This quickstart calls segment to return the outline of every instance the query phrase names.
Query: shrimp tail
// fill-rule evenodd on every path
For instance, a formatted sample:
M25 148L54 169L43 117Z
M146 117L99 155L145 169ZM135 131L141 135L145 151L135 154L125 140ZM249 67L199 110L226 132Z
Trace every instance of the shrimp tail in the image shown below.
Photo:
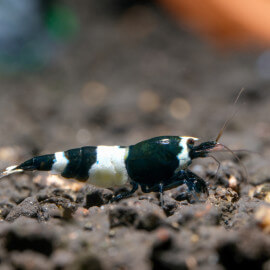
M7 176L11 174L22 172L23 172L23 169L18 168L18 166L16 165L12 165L14 166L10 166L5 169L1 171L0 172L0 179Z

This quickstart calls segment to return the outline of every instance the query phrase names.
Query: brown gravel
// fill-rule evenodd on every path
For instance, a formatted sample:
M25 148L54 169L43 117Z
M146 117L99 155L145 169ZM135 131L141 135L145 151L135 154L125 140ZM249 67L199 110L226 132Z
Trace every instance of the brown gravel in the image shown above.
M79 3L65 1L79 17L81 22L81 30L73 41L65 45L52 64L43 69L0 76L0 168L20 162L34 155L50 153L83 145L113 144L128 145L150 137L169 134L189 135L207 139L215 137L226 118L239 88L246 87L246 91L239 105L239 113L231 122L220 141L234 149L246 149L258 152L259 154L240 152L239 157L248 170L248 179L241 165L229 153L217 157L221 162L221 168L216 175L217 165L209 159L195 161L191 169L208 181L210 196L198 203L192 198L180 199L179 194L187 189L183 186L164 193L164 210L159 205L157 194L143 194L140 190L130 198L113 204L108 203L115 192L49 176L45 173L29 173L21 175L13 175L0 182L0 269L99 269L142 269L219 269L270 269L269 200L270 123L269 119L270 81L259 76L257 66L258 52L218 52L181 29L157 7L144 1L97 1L84 0ZM174 104L181 104L186 106L184 111Z

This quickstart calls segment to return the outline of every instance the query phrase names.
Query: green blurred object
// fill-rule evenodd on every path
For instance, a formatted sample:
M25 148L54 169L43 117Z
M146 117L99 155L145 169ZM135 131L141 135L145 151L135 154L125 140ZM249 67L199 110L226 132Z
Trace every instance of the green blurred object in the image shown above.
M72 37L78 32L79 28L79 23L76 16L72 10L65 6L60 5L58 4L53 4L47 12L45 22L49 32L53 37L56 37L62 39L68 39Z
M55 59L63 49L68 42L79 30L79 23L75 13L72 9L63 4L61 4L56 0L0 0L0 71L1 75L6 74L11 74L24 71L29 72L40 70L50 63L51 59Z

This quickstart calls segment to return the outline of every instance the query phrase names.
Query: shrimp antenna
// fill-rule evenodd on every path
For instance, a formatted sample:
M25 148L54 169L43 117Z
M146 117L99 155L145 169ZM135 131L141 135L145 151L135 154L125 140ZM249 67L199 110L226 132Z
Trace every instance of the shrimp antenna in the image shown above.
M220 168L221 166L221 164L219 160L215 157L211 155L207 156L211 158L218 164L218 166L216 172L214 176L214 180L217 180L217 176Z
M238 111L234 109L233 113L228 117L220 131L217 136L215 140L217 142L218 142L222 135L224 131L227 127L229 122L233 119L237 112ZM241 95L245 89L243 87L239 92L233 104L234 107L237 103Z
M247 170L245 166L238 156L234 153L234 151L229 148L228 147L224 145L219 143L221 145L233 155L242 167L244 170L245 175L246 179L247 182L248 178L248 174Z

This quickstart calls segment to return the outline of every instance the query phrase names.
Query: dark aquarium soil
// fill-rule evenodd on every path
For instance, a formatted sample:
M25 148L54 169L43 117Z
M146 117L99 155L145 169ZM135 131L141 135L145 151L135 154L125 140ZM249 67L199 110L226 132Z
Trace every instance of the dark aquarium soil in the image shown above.
M189 168L208 182L209 196L198 201L189 196L185 198L179 195L187 190L185 186L166 191L164 197L164 208L160 207L158 194L143 194L140 190L130 198L112 204L108 203L114 194L125 191L128 187L117 188L113 190L103 189L43 173L29 173L13 175L0 181L0 269L11 269L167 269L270 269L270 105L270 80L261 73L262 52L250 51L226 52L217 50L177 26L163 10L145 1L89 1L85 0L78 3L63 0L80 22L78 33L70 40L56 45L57 53L46 66L25 70L2 73L0 79L0 168L20 163L33 156L59 151L86 145L129 145L150 137L165 135L189 135L207 140L215 138L232 109L232 103L241 87L247 88L237 106L238 113L231 121L220 141L232 149L245 149L252 152L237 151L241 163L229 153L215 155L222 165L216 174L217 164L211 159L199 159Z

